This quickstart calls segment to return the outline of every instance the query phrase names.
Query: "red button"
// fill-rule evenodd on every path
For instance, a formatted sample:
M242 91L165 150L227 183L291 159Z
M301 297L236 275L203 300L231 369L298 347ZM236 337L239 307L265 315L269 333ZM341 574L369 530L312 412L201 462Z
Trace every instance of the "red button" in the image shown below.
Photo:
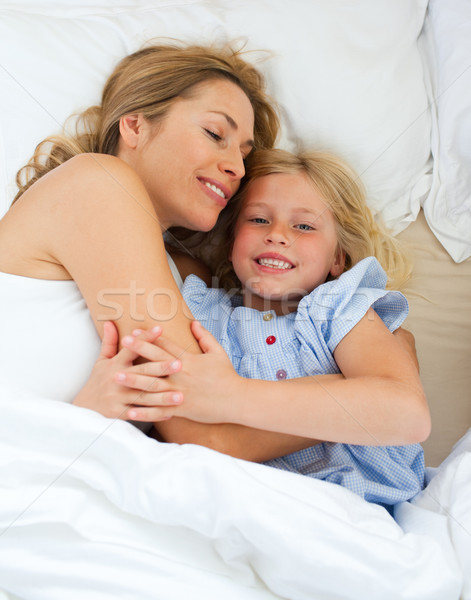
M274 344L276 341L276 337L274 336L268 336L266 339L266 343L269 345Z

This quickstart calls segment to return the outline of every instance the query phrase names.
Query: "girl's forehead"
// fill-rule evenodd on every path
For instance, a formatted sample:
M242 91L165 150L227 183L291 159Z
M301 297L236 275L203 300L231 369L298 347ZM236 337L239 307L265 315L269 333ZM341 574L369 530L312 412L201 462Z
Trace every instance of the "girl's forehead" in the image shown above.
M252 180L248 185L245 195L242 208L279 208L304 210L315 213L322 213L331 208L327 199L323 196L309 177L302 172L294 173L272 173Z

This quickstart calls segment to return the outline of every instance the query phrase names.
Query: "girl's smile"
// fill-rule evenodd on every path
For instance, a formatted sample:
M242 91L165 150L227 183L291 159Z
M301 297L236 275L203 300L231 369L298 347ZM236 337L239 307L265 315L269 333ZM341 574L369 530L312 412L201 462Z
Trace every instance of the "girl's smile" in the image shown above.
M263 253L255 259L256 264L258 265L260 270L263 272L274 274L284 274L289 270L295 268L294 264L279 253Z
M250 183L235 227L234 243L230 257L234 270L242 285L244 305L261 310L267 310L267 300L274 310L280 310L282 301L290 300L290 310L294 310L299 299L326 281L329 276L336 277L342 273L344 266L344 254L338 250L336 223L328 204L305 175L301 173L264 175Z

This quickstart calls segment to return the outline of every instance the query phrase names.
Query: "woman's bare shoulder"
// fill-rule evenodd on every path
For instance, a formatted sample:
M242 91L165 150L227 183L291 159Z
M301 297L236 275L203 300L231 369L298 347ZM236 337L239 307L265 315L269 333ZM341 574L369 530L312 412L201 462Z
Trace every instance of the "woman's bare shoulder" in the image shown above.
M137 235L142 242L147 241L147 248L152 248L155 240L160 238L161 231L155 210L142 182L133 169L117 157L97 154L81 154L68 160L36 181L10 209L0 225L0 250L3 242L10 250L11 260L15 264L6 266L20 273L23 263L32 264L35 269L37 264L61 265L71 274L72 254L82 256L85 247L89 253L98 255L104 245L114 248L118 245L124 252L125 240L135 240ZM132 248L125 247L127 252L131 252ZM15 242L19 237L23 242Z
M54 180L65 183L70 189L73 185L75 190L79 190L91 186L104 185L105 189L109 186L127 186L143 188L142 182L132 167L118 157L104 154L83 153L73 157L58 167L52 170L44 179L44 181L50 183Z
M48 195L57 215L66 226L79 227L83 233L91 236L95 233L104 236L103 227L118 236L137 231L144 235L155 235L156 231L160 232L160 228L154 207L142 181L131 166L114 156L95 154L83 154L75 157L57 169L57 181L51 178L48 188L43 190L42 197Z
M58 167L54 171L58 172L61 170L77 171L83 174L91 170L97 170L97 172L107 171L109 169L113 172L118 172L123 171L123 173L127 171L134 172L132 168L125 162L118 157L113 155L94 153L80 153L71 158Z
M120 216L124 219L142 209L155 214L152 204L143 183L132 167L117 157L100 154L84 153L71 158L42 177L23 195L22 202L31 209L36 205L54 212L57 217L69 215L88 218L106 214Z

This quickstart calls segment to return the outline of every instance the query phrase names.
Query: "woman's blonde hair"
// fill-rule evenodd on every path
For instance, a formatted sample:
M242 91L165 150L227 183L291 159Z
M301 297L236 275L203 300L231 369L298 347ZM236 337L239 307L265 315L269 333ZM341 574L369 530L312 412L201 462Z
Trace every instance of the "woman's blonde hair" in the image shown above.
M358 176L349 165L338 157L329 153L313 151L294 154L280 149L269 149L254 152L249 159L245 184L227 207L221 214L215 227L209 235L209 241L212 245L211 254L215 272L221 286L227 289L240 289L240 284L227 257L233 245L236 222L251 182L261 177L273 174L304 174L329 206L335 218L339 250L345 253L345 270L349 269L367 256L375 256L388 274L388 289L401 289L411 275L412 265L403 247L385 228L376 221L367 205L363 186Z
M177 98L191 97L197 85L215 79L227 79L241 88L251 103L255 114L254 131L255 146L259 148L273 148L279 128L279 121L272 102L266 95L264 78L257 69L241 57L243 53L228 46L222 48L191 45L168 44L149 46L130 55L121 60L105 84L100 105L90 107L76 118L75 134L71 135L52 136L40 142L28 164L18 171L16 179L19 190L14 202L37 180L51 170L78 154L92 152L115 155L118 147L120 118L126 114L139 113L152 122L158 122L163 119Z

